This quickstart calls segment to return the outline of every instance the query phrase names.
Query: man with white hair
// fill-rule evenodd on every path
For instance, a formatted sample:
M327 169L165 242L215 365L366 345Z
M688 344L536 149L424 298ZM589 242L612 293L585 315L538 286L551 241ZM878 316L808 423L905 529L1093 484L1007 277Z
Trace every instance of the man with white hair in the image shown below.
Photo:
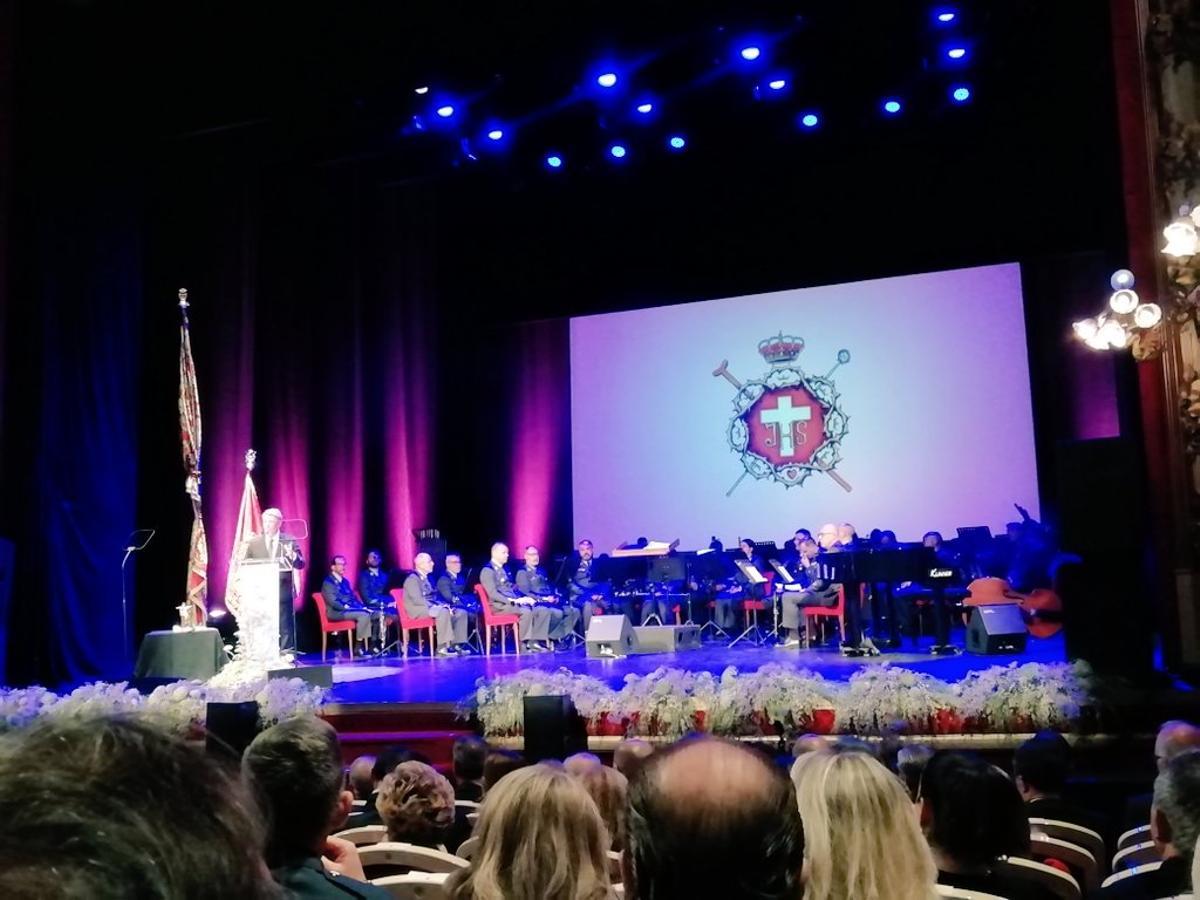
M295 648L295 625L293 601L295 594L295 584L292 571L305 568L305 561L298 542L294 537L280 531L283 516L279 508L269 508L262 513L262 533L253 535L243 544L242 559L257 560L273 560L280 564L279 611L280 651L286 652Z
M403 586L403 599L406 615L416 618L434 617L436 625L437 652L439 656L455 656L460 652L469 653L468 636L468 620L466 612L437 601L434 587L428 579L434 568L434 563L430 554L421 551L414 559L414 572L405 579Z
M551 649L543 642L548 642L552 611L549 607L537 605L533 598L522 595L513 582L505 567L509 556L509 549L503 542L492 544L490 561L480 569L480 584L484 587L492 613L500 615L515 614L519 616L518 627L520 638L529 652L547 652Z

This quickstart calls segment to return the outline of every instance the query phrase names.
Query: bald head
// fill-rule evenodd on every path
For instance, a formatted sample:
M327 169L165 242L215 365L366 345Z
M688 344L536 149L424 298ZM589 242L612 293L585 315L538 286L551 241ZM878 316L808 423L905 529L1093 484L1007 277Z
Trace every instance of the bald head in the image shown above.
M370 755L364 755L356 758L352 763L349 769L349 782L357 800L366 800L374 790L375 782L372 773L376 758Z
M414 568L420 575L428 575L433 571L434 563L431 554L424 552L420 552L414 558Z
M509 555L509 550L507 545L501 542L496 542L491 546L490 557L492 562L499 565L502 565L507 562Z
M1173 719L1163 724L1158 733L1155 743L1155 755L1158 768L1160 772L1164 771L1168 763L1177 756L1190 751L1200 749L1200 728L1188 722Z
M582 752L567 757L563 762L564 769L572 776L579 777L592 770L602 768L602 761L592 753Z
M632 778L634 774L640 767L654 752L654 747L649 742L638 739L627 739L621 741L614 750L613 767L628 778Z
M752 896L760 898L794 898L799 896L804 839L795 793L786 775L758 753L740 745L711 739L687 741L651 757L633 778L629 793L629 834L624 863L627 891L641 900L686 896Z

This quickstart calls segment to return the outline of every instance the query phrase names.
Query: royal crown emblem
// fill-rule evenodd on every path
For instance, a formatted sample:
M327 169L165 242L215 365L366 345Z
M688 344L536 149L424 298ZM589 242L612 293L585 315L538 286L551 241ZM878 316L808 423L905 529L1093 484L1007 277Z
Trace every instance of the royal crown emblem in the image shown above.
M808 375L795 363L806 347L802 337L780 333L759 342L757 350L770 367L760 379L742 382L729 372L727 359L722 361L712 374L726 379L737 389L733 399L734 414L727 428L728 443L741 460L743 471L727 493L729 497L747 475L777 482L788 488L803 485L813 473L829 476L847 492L852 486L835 470L842 460L841 443L848 432L848 418L840 406L840 396L832 376L837 369L851 360L848 349L838 350L834 366L824 375Z

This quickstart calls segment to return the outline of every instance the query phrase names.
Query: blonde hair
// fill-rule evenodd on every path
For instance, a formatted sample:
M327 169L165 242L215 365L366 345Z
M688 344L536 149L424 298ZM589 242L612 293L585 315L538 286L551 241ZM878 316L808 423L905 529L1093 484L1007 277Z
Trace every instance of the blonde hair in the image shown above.
M442 843L455 818L455 800L454 789L448 780L429 765L414 760L400 764L381 780L375 805L388 832L388 839L430 846Z
M445 883L446 893L455 900L603 900L611 895L607 853L609 838L599 813L584 787L560 768L541 764L510 772L485 797L474 834L480 841L469 867L453 873Z
M935 897L936 866L919 826L916 811L902 783L871 755L860 751L821 750L802 755L791 768L805 834L806 880L803 900L930 900Z
M604 823L610 838L610 850L621 852L624 848L626 832L628 782L625 776L613 768L600 765L574 775L591 797Z

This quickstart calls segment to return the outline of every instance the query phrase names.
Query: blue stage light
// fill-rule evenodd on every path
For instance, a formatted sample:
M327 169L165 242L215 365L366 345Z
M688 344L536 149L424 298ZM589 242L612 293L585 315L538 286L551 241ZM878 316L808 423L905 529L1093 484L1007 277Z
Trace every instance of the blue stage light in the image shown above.
M774 79L767 84L769 88L774 91L779 91L786 87L787 83L785 79Z
M818 116L814 113L807 113L801 116L800 122L803 127L811 129L817 127L820 121Z
M649 102L640 103L636 108L637 112L644 115L651 113L653 110L653 104Z
M961 60L965 58L967 54L967 51L965 47L957 46L946 49L946 55L949 59L956 60Z
M616 159L623 159L626 155L627 152L625 147L620 144L614 144L609 148L609 152L612 157Z
M887 114L894 115L900 112L902 107L900 101L893 99L889 99L883 103L883 109Z
M965 86L957 86L952 89L951 94L953 101L960 103L965 103L971 98L971 92L969 88Z
M442 118L448 118L454 115L455 109L452 105L447 104L436 108L436 114Z
M670 148L674 150L683 150L686 146L686 139L678 135L670 137L668 143Z
M562 167L565 161L560 156L553 154L546 156L545 164L552 169L558 169Z
M761 50L759 47L751 45L745 47L740 50L740 56L747 61L756 61L761 55Z
M606 72L599 75L596 80L598 85L605 88L612 88L617 82L618 78L615 72Z

